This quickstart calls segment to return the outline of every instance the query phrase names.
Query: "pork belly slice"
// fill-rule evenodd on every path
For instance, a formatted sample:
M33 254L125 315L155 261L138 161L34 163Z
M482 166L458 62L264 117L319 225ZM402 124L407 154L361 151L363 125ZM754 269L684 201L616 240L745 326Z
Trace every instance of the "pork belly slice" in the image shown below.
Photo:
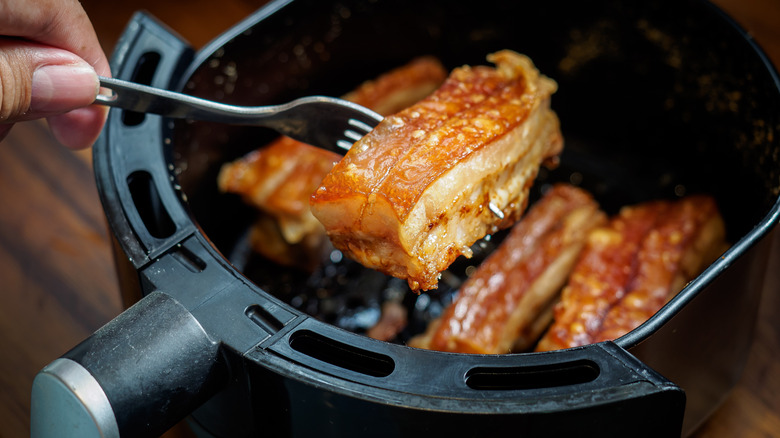
M308 199L319 184L322 178L341 157L336 153L302 143L287 137L281 137L265 147L256 150L233 162L223 165L218 178L218 186L224 192L239 194L246 203L255 207L274 218L285 241L294 244L299 242L309 233L322 227L310 212Z
M554 321L537 346L539 352L573 347L618 337L636 327L654 314L689 281L694 278L726 248L724 223L711 196L688 196L678 201L656 201L623 208L609 224L592 232L555 310Z
M553 314L547 310L557 297L585 243L589 231L605 222L606 217L590 194L573 186L561 184L550 188L545 194L511 230L505 239L463 284L455 300L435 323L431 325L424 335L410 342L411 346L449 352L490 354L508 353L519 348L529 348L534 344L551 320Z
M594 338L595 342L617 339L645 322L728 248L725 242L725 226L713 198L702 196L692 196L675 203L645 239L637 257L638 268L629 292L606 315L598 334Z
M325 227L334 246L365 266L408 281L411 290L435 289L440 275L459 255L471 256L470 245L486 235L510 226L519 219L527 204L528 191L542 163L553 164L563 145L557 117L550 108L550 97L556 89L555 82L541 75L527 57L510 51L501 51L487 57L497 68L482 66L456 68L437 91L417 104L385 119L380 125L357 143L323 180L311 199L312 212Z
M310 212L309 199L327 173L343 156L336 153L302 143L287 137L281 137L273 142L223 166L218 177L218 185L221 191L240 195L244 201L263 212L262 216L254 225L250 235L253 249L268 258L284 265L293 265L307 269L311 268L328 242L324 228ZM373 80L364 82L356 89L343 97L385 115L396 112L415 103L438 88L448 74L439 61L432 57L426 56L414 59L407 64L392 70Z
M443 83L447 76L447 72L439 60L431 56L423 56L414 59L406 64L381 75L377 78L363 83L353 91L343 96L343 98L368 108L384 116L390 115L400 111L414 104L431 94Z
M543 351L559 349L592 343L593 335L599 331L604 317L611 307L621 299L632 276L634 258L645 236L652 228L658 215L669 206L659 201L632 207L624 207L606 226L595 229L589 236L585 247L561 295L561 299L554 309L554 322L537 345L537 350Z

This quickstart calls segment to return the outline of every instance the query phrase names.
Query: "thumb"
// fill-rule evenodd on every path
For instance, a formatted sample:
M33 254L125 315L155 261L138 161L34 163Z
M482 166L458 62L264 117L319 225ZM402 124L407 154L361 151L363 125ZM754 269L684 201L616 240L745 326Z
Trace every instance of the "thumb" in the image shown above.
M64 50L17 40L3 40L0 44L0 122L7 123L52 116L91 104L99 91L99 84L96 72L93 67L76 55Z

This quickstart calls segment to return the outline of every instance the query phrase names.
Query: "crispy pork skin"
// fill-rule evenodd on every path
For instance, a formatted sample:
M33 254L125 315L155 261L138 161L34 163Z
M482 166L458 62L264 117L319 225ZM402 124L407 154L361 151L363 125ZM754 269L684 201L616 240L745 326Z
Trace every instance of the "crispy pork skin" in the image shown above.
M311 198L312 212L325 227L334 246L363 265L406 280L413 290L436 288L440 274L460 255L470 256L470 245L486 235L515 224L526 207L528 191L542 162L554 162L563 145L557 117L550 108L550 97L556 89L555 82L541 75L527 57L510 51L501 51L487 57L497 68L482 66L456 68L437 91L417 104L385 119L379 126L357 143L329 173Z
M675 201L654 201L624 208L604 227L593 230L554 311L554 321L537 346L537 350L544 351L568 348L619 337L646 321L725 249L725 226L712 197L695 195Z
M244 201L263 212L262 216L254 226L251 233L251 243L254 250L281 264L310 268L316 265L323 248L328 241L323 227L310 211L309 199L327 173L343 156L336 153L302 143L287 137L281 137L273 142L223 166L218 177L218 185L221 191L240 195ZM415 103L437 89L448 75L439 61L433 57L423 56L415 59L372 80L364 82L356 89L342 97L385 115L396 112Z
M545 194L512 229L499 246L462 285L455 300L425 334L410 341L411 346L449 352L493 354L510 353L516 346L523 349L533 345L549 323L552 316L551 312L545 312L556 299L585 243L589 231L605 222L606 217L590 194L574 186L559 184L549 189Z
M614 340L639 326L652 316L669 300L727 249L725 241L725 225L712 198L704 196L693 196L681 200L671 207L669 212L658 220L656 227L647 235L637 256L637 270L630 289L620 302L608 312L594 341Z

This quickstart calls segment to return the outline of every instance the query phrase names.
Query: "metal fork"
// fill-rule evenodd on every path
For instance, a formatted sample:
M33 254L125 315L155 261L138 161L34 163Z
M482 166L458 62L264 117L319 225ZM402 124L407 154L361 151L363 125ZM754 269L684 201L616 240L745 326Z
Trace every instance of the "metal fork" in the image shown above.
M322 96L303 97L281 105L251 107L228 105L175 92L112 78L99 77L101 87L111 90L113 94L107 95L99 94L94 103L141 113L152 113L172 118L201 120L223 123L266 127L302 142L344 154L354 143L368 133L382 120L382 116L364 107L342 99Z

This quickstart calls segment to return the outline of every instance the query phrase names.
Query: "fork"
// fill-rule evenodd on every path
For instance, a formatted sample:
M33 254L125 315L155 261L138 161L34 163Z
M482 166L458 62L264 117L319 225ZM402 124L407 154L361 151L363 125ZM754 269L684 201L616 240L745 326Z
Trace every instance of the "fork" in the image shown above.
M189 119L222 123L266 127L299 141L343 154L358 140L373 129L383 119L380 115L364 107L342 99L323 96L311 96L300 98L284 104L268 106L239 106L224 104L158 88L112 78L99 77L101 87L111 90L111 95L99 94L94 103L141 113L150 113L178 119Z

